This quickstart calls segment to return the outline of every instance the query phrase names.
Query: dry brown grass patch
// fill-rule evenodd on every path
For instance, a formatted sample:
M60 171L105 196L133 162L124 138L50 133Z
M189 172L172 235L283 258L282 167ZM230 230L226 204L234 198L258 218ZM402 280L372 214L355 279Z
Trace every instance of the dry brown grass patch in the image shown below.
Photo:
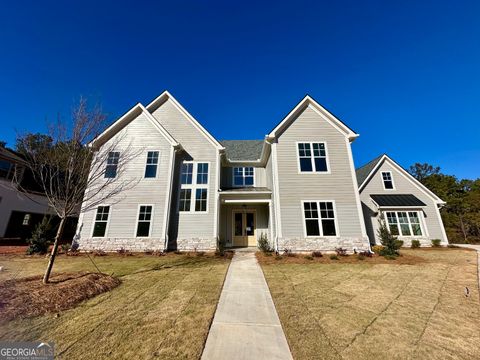
M282 264L333 264L354 264L358 263L365 264L387 264L410 265L414 265L427 262L428 260L423 257L414 255L410 252L407 254L402 254L394 260L390 260L376 254L371 257L366 257L362 260L359 259L357 255L338 256L337 261L330 258L329 254L325 253L320 257L307 258L303 255L311 255L311 253L306 253L301 256L295 256L295 257L283 255L279 257L273 256L268 256L261 252L257 252L256 255L259 263L263 265Z
M1 282L0 287L1 300L0 305L0 321L7 321L16 318L25 318L59 311L69 309L73 307L84 300L88 299L117 287L120 283L119 279L103 274L95 273L82 272L78 273L62 274L51 277L51 283L44 285L42 282L42 276L34 276L18 279L12 279Z

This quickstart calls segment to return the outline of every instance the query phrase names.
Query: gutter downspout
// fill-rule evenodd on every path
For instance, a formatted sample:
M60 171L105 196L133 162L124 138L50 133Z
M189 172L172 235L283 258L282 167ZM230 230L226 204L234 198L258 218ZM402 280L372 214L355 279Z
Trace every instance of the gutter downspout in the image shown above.
M171 154L171 164L169 172L169 178L170 184L167 197L167 204L166 209L167 212L165 218L166 218L165 223L165 231L164 233L165 237L164 248L164 252L166 252L168 248L169 238L168 232L169 230L169 222L171 210L171 205L173 186L174 168L175 170L176 156L177 152L182 149L181 145L177 143L177 145L172 147Z

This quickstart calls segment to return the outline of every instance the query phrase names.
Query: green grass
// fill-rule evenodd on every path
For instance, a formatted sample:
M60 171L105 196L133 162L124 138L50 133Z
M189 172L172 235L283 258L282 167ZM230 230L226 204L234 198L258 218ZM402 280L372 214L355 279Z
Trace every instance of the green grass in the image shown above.
M73 309L62 312L58 317L52 314L34 318L12 321L0 324L0 340L29 340L54 341L58 358L71 359L159 358L172 359L200 358L221 290L228 265L228 260L209 256L172 255L161 257L139 255L126 257L110 255L92 258L103 273L119 275L123 283L118 288L82 303ZM9 278L41 274L45 267L47 259L40 257L10 256L0 256L0 265L7 270L0 272L0 281ZM60 256L54 265L54 272L97 271L87 256L71 257Z
M423 257L426 261L413 265L400 265L397 260L381 264L362 262L352 264L344 263L310 263L301 264L276 262L262 265L270 289L293 355L295 359L396 359L418 358L443 359L480 359L480 309L476 252L454 249L435 250L402 250L403 253ZM468 298L464 294L465 285L472 292Z

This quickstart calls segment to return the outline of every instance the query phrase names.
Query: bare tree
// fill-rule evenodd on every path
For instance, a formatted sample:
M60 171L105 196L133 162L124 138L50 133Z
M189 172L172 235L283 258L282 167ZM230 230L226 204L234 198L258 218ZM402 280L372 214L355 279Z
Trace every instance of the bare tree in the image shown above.
M121 177L128 163L140 153L141 149L135 149L125 141L125 133L111 139L100 147L96 145L94 140L104 128L106 117L99 106L89 110L86 99L80 99L78 106L73 110L71 122L65 122L59 118L57 122L49 126L49 136L41 136L29 134L17 138L17 146L25 158L26 168L30 170L36 183L40 186L48 201L50 207L60 219L48 265L43 278L43 283L48 283L50 275L58 249L58 242L62 237L67 219L94 208L107 199L111 202L121 201L121 193L136 185L138 180ZM106 176L107 159L115 169L116 176ZM17 186L22 187L21 176L16 176Z

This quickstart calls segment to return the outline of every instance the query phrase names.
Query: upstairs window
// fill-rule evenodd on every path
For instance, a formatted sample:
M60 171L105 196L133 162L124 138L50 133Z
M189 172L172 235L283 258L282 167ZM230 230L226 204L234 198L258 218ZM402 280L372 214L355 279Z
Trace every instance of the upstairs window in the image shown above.
M208 184L208 163L198 163L197 166L197 184Z
M208 212L208 190L209 168L209 163L203 162L184 162L182 165L181 176L181 185L179 203L179 212Z
M327 157L326 144L322 142L320 143L298 143L298 152L299 166L300 172L328 172L328 162Z
M27 213L26 215L25 213L23 220L22 225L26 226L30 225L30 223L31 215Z
M155 178L157 174L157 169L159 156L159 152L157 151L149 151L147 154L147 158L145 172L145 178Z
M254 186L254 167L237 167L233 168L233 182L234 186L238 187L247 186Z
M120 152L109 152L107 159L107 163L105 173L105 178L115 178L117 175L117 171L119 160Z
M394 189L394 185L392 175L390 171L386 172L382 172L382 176L384 188L386 190Z
M92 237L104 237L106 233L106 230L109 217L109 213L110 207L108 206L99 206L97 209L94 226L93 233Z
M181 184L192 184L193 172L193 163L183 163L182 165L181 180Z
M15 167L11 162L4 160L0 160L0 178L4 178L5 179L10 180L13 178Z
M141 205L139 209L138 221L137 226L136 236L139 237L148 237L150 234L150 228L152 217L152 206L148 205Z
M420 216L418 211L400 211L396 212L386 212L387 225L391 234L397 236L422 236L423 234L420 222Z
M336 236L335 214L333 202L318 201L320 202L303 202L306 233L307 236Z

